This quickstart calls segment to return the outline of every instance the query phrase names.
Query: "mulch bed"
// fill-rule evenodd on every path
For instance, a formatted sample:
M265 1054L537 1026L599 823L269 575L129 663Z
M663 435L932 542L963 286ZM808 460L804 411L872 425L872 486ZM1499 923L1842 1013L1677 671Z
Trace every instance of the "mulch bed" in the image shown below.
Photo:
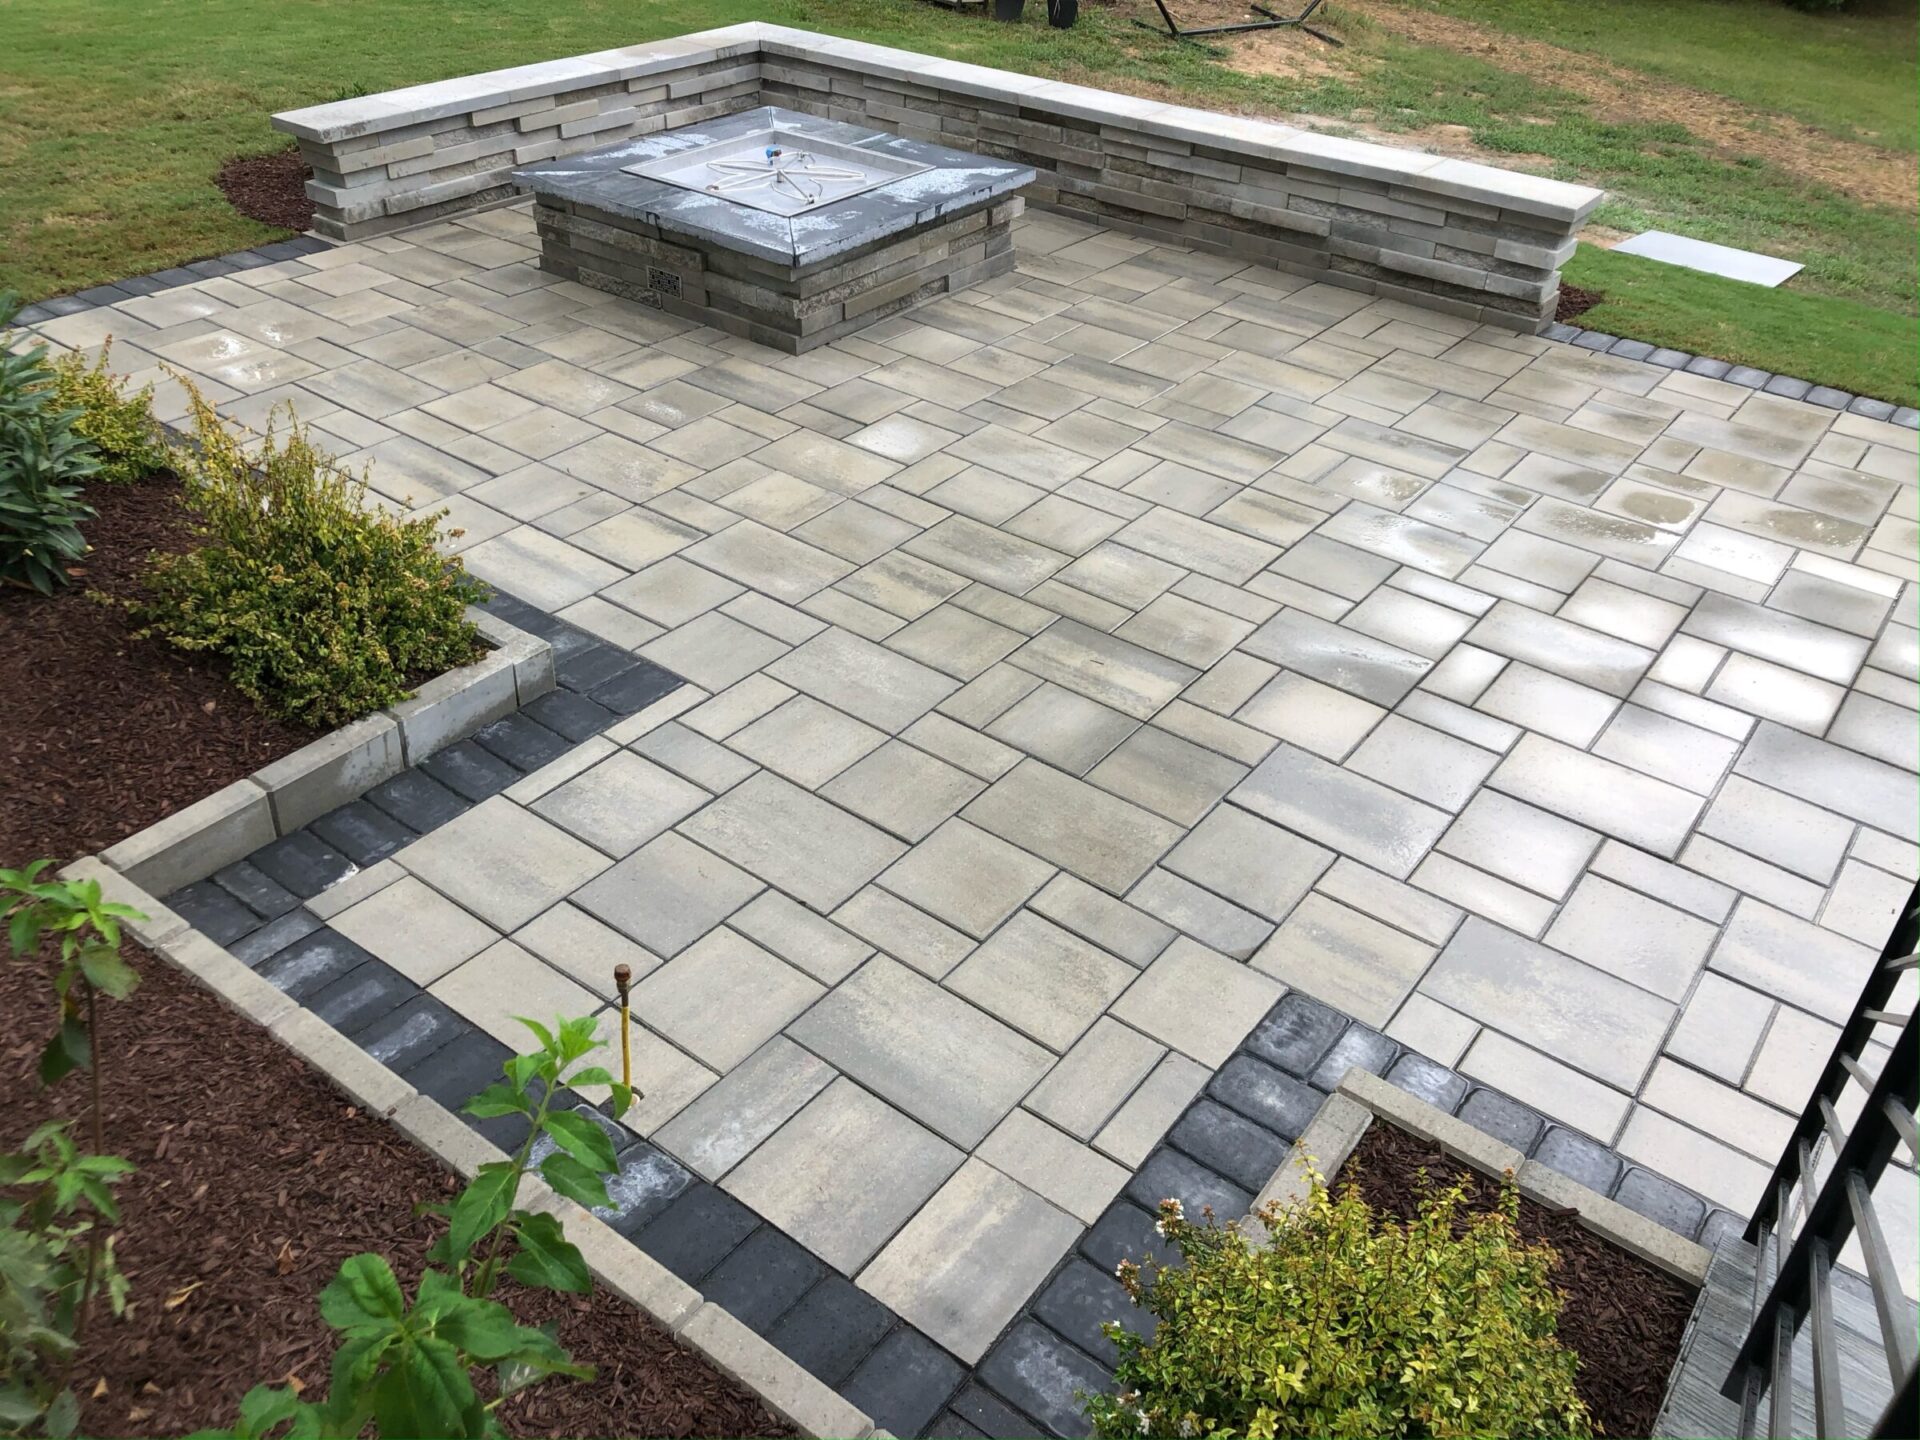
M1695 1289L1593 1234L1572 1217L1522 1198L1518 1229L1525 1240L1548 1243L1558 1255L1551 1276L1565 1301L1558 1325L1560 1340L1580 1358L1577 1389L1606 1436L1650 1435L1695 1297ZM1339 1173L1335 1190L1354 1187L1376 1211L1402 1222L1412 1219L1429 1182L1444 1188L1463 1178L1470 1182L1466 1208L1477 1211L1496 1208L1500 1183L1452 1160L1440 1148L1387 1124L1375 1122Z
M233 1422L248 1387L293 1376L316 1395L325 1391L332 1347L316 1296L347 1256L367 1249L386 1255L410 1291L436 1227L413 1207L454 1193L456 1182L384 1122L359 1112L297 1058L165 963L129 944L126 954L144 980L130 1001L102 1005L107 1148L140 1167L119 1189L124 1221L115 1250L133 1289L125 1319L97 1318L74 1373L83 1405L80 1434L149 1437ZM558 1322L561 1342L600 1372L593 1382L550 1381L508 1400L500 1413L509 1433L525 1436L694 1435L784 1436L793 1433L758 1402L626 1303L601 1291L588 1299L503 1288L495 1293L527 1323ZM55 1014L41 966L0 965L0 1013L11 1017L0 1043L0 1092L10 1099L0 1149L52 1115L84 1116L86 1080L74 1075L49 1092L34 1078L37 1053Z
M20 588L0 588L0 770L6 777L7 800L0 808L0 866L18 866L43 856L65 861L97 852L316 738L315 733L270 717L232 688L221 663L151 640L134 640L135 624L124 608L92 597L89 589L122 599L136 597L148 554L190 548L189 518L179 503L179 483L168 475L130 483L91 483L85 498L100 514L82 527L92 546L72 585L48 598Z
M313 174L296 146L272 153L231 157L215 175L215 183L238 212L268 225L295 231L306 231L311 227L315 206L303 187Z
M1559 290L1555 318L1558 323L1570 323L1605 300L1605 295L1601 292L1569 284L1563 281Z

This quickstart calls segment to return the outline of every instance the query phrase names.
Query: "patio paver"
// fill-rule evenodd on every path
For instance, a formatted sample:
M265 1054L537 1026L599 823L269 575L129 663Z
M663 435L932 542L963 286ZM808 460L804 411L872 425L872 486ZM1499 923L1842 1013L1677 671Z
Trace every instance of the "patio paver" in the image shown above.
M1076 1242L1092 1257L1146 1213L1098 1200L1117 1168L1144 1195L1232 1126L1197 1119L1163 1147L1195 1099L1263 1124L1327 1067L1392 1061L1392 1037L1733 1208L1748 1203L1920 861L1915 747L1917 443L1911 430L1037 214L1018 227L1021 269L793 358L540 273L527 216L498 210L166 292L172 305L206 294L209 329L143 350L140 299L37 326L53 341L88 346L111 328L116 362L155 380L165 360L244 407L283 392L385 497L456 506L469 568L513 596L613 641L608 675L637 654L699 687L659 718L589 705L592 758L523 803L498 793L396 852L406 878L342 910L335 923L493 1034L529 1004L601 1005L616 956L637 973L635 1129L701 1176L674 1206L744 1203L966 1360L977 1358ZM394 809L458 799L409 780L382 788ZM1045 1343L1021 1319L985 1372Z

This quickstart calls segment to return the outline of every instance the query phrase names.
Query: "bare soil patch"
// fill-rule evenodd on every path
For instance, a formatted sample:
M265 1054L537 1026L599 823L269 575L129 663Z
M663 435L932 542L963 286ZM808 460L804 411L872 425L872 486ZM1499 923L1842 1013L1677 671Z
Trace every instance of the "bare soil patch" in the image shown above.
M6 774L6 802L0 805L0 865L16 866L44 856L66 861L98 851L314 739L314 734L269 716L232 687L220 662L133 635L137 627L122 606L87 593L94 590L119 601L136 597L149 554L185 551L192 543L189 516L179 502L180 484L170 476L153 476L134 483L92 483L84 496L100 514L82 527L92 547L76 570L75 584L48 598L21 588L0 588L0 770Z
M98 1315L75 1370L82 1435L171 1436L236 1419L241 1398L254 1383L296 1383L323 1394L333 1347L316 1298L344 1258L367 1249L384 1254L411 1291L437 1223L415 1215L416 1204L450 1197L457 1182L383 1122L356 1110L305 1064L163 961L129 945L144 982L128 1002L102 1006L107 1148L140 1167L119 1189L124 1221L115 1250L132 1288L124 1320ZM574 1297L503 1288L497 1294L527 1323L557 1322L562 1343L600 1372L592 1382L553 1381L511 1397L499 1414L515 1436L787 1436L792 1429L634 1308L606 1292ZM77 1077L49 1092L35 1078L36 1054L56 1019L42 967L17 963L0 968L0 1013L13 1018L0 1045L0 1089L11 1101L0 1148L10 1148L42 1120L79 1114L87 1086Z
M1599 1238L1572 1215L1522 1199L1517 1227L1524 1240L1549 1244L1557 1257L1549 1273L1564 1302L1558 1328L1560 1340L1581 1359L1576 1384L1604 1436L1651 1435L1663 1393L1691 1311L1696 1291L1675 1278ZM1383 1122L1371 1127L1337 1176L1336 1191L1354 1188L1377 1212L1401 1222L1411 1219L1429 1186L1447 1187L1464 1178L1469 1184L1466 1212L1485 1212L1498 1206L1499 1183L1454 1161L1437 1147Z
M1605 300L1606 296L1602 292L1570 284L1562 280L1557 301L1555 320L1561 323L1570 323Z
M1864 203L1913 212L1920 203L1920 157L1832 136L1789 116L1757 110L1725 96L1704 92L1541 41L1512 35L1454 17L1379 0L1339 0L1342 9L1363 15L1384 29L1418 43L1478 56L1497 66L1587 97L1601 118L1616 123L1670 122L1682 126L1724 155L1757 157L1791 174L1831 188Z
M305 183L313 175L296 146L273 153L235 156L223 164L214 181L233 207L244 215L268 225L303 232L311 227L315 205L305 192Z

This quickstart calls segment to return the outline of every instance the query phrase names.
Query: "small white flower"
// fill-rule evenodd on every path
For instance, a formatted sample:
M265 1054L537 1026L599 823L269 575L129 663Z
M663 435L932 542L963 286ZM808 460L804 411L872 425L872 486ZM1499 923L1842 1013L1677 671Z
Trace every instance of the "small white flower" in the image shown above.
M1195 1427L1191 1416L1182 1419L1179 1426L1179 1434L1183 1437L1189 1437L1195 1434Z
M1139 1414L1138 1421L1138 1426L1140 1433L1145 1434L1149 1432L1150 1428L1150 1420L1148 1415L1144 1410Z
M1155 1222L1155 1229L1157 1234L1163 1238L1166 1236L1166 1223L1164 1219Z

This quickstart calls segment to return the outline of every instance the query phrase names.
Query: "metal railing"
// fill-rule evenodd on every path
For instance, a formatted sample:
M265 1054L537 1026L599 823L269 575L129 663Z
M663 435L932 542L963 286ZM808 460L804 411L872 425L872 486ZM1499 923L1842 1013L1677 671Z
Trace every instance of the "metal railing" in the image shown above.
M1900 1147L1916 1155L1915 1111L1920 1102L1920 1034L1913 1014L1894 1014L1887 1008L1903 973L1914 969L1920 930L1920 887L1915 887L1767 1187L1745 1237L1758 1248L1752 1323L1722 1391L1741 1405L1741 1440L1760 1433L1762 1402L1766 1402L1765 1433L1776 1438L1792 1435L1795 1398L1794 1343L1803 1323L1809 1328L1814 1434L1823 1437L1860 1433L1848 1423L1830 1270L1850 1236L1857 1236L1879 1326L1879 1338L1891 1382L1891 1396L1868 1435L1908 1440L1920 1435L1916 1401L1916 1342L1912 1309L1902 1290L1899 1272L1874 1206L1873 1188ZM1869 1041L1895 1031L1890 1052L1876 1077L1863 1061ZM1841 1122L1856 1087L1866 1095L1850 1130Z

